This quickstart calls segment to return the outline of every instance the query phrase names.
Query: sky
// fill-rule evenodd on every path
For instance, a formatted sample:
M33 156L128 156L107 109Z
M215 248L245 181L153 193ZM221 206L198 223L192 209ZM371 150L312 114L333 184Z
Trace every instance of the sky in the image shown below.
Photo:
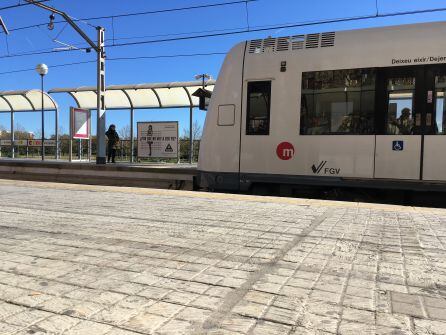
M443 0L373 0L261 0L235 4L235 0L133 0L129 1L115 0L49 0L47 4L67 12L73 17L85 19L94 17L222 3L229 3L225 6L107 19L81 21L78 25L95 41L96 33L94 26L106 27L106 52L108 58L151 56L166 56L192 54L226 53L237 42L258 38L283 36L324 31L333 31L446 20L446 6ZM64 87L94 86L96 82L96 64L92 63L67 66L57 66L62 64L95 60L95 54L82 51L58 52L18 57L17 54L61 48L63 44L85 46L83 40L66 23L56 23L52 32L45 26L19 30L13 30L20 27L49 22L49 13L31 5L10 9L1 8L26 2L22 0L0 0L0 14L11 32L9 36L0 33L0 90L22 90L40 88L40 78L34 69L37 64L44 63L49 66L49 72L45 79L45 89ZM172 57L132 60L106 61L106 84L111 85L182 81L192 81L196 74L207 73L217 79L225 55L218 54L204 56ZM135 123L141 121L180 121L180 135L189 125L189 111L182 109L166 109L162 110L139 110L135 112ZM271 30L218 37L125 46L112 46L118 44L201 34L211 31L233 31L246 29L249 25L252 29L269 26ZM397 16L282 29L277 26L299 23L375 15L377 11L381 14L440 8L445 8L442 12ZM65 94L53 95L60 108L60 122L62 131L66 133L69 129L69 107L74 105L74 101ZM30 132L40 132L40 113L16 113L15 121ZM129 111L107 111L107 125L114 123L120 129L130 124ZM54 113L48 111L45 115L45 135L54 134ZM0 126L9 130L10 114L0 114ZM203 125L206 112L196 109L193 118ZM26 69L31 70L5 74L6 72ZM94 134L96 127L94 116L92 127ZM61 21L61 17L56 17L56 21Z

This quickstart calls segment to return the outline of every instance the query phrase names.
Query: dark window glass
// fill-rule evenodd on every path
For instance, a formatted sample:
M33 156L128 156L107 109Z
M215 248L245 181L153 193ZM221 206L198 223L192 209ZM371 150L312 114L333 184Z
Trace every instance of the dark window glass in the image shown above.
M414 106L415 88L415 77L400 77L398 78L392 78L387 81L388 102L388 106L386 122L386 134L391 135L408 135L413 134L415 125L420 127L421 120L415 120Z
M373 134L374 130L375 79L376 79L375 69L356 69L352 70L342 70L311 72L303 73L302 82L301 119L300 132L304 135L347 134Z
M270 117L271 93L271 81L259 81L257 82L248 82L248 89L247 112L247 135L269 135Z
M436 76L435 81L435 111L434 116L432 121L432 117L427 114L426 119L427 126L430 126L433 122L434 130L434 134L440 134L442 135L446 134L446 102L445 104L446 98L446 76Z

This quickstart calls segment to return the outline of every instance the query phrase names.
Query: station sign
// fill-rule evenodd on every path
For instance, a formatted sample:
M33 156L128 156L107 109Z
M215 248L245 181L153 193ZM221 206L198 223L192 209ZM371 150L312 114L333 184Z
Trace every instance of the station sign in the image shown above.
M28 146L33 147L41 147L42 145L42 140L28 140ZM56 145L56 140L45 140L44 142L44 146L49 147L55 147Z
M137 126L138 140L138 157L143 158L178 158L179 145L178 144L178 121L172 122L138 122Z
M42 142L40 141L42 140L14 140L14 146L23 146L36 147L40 147ZM56 146L56 141L54 140L45 140L45 146L52 147ZM11 140L0 140L0 146L11 146Z
M90 110L86 109L74 108L70 108L71 131L71 135L73 139L89 139L91 134L91 114Z

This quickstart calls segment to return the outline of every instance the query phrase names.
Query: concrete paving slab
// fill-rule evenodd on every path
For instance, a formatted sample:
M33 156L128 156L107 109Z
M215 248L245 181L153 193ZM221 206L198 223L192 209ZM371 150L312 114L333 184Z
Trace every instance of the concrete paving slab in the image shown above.
M177 191L0 180L0 334L96 334L111 335L156 334L410 334L424 335L446 334L446 210L381 205Z

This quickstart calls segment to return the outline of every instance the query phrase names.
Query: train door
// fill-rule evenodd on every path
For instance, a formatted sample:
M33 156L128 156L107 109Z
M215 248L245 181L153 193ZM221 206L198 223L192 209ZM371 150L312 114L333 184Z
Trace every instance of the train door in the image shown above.
M380 135L376 135L375 156L375 178L387 178L396 179L419 180L421 175L423 130L422 124L425 112L424 98L425 82L423 67L408 67L385 69L379 73L379 86L377 99L378 117L381 123L377 126Z
M427 93L426 100L426 108L423 150L422 180L431 180L446 181L446 90L446 65L439 66L429 66L426 70L426 89Z

